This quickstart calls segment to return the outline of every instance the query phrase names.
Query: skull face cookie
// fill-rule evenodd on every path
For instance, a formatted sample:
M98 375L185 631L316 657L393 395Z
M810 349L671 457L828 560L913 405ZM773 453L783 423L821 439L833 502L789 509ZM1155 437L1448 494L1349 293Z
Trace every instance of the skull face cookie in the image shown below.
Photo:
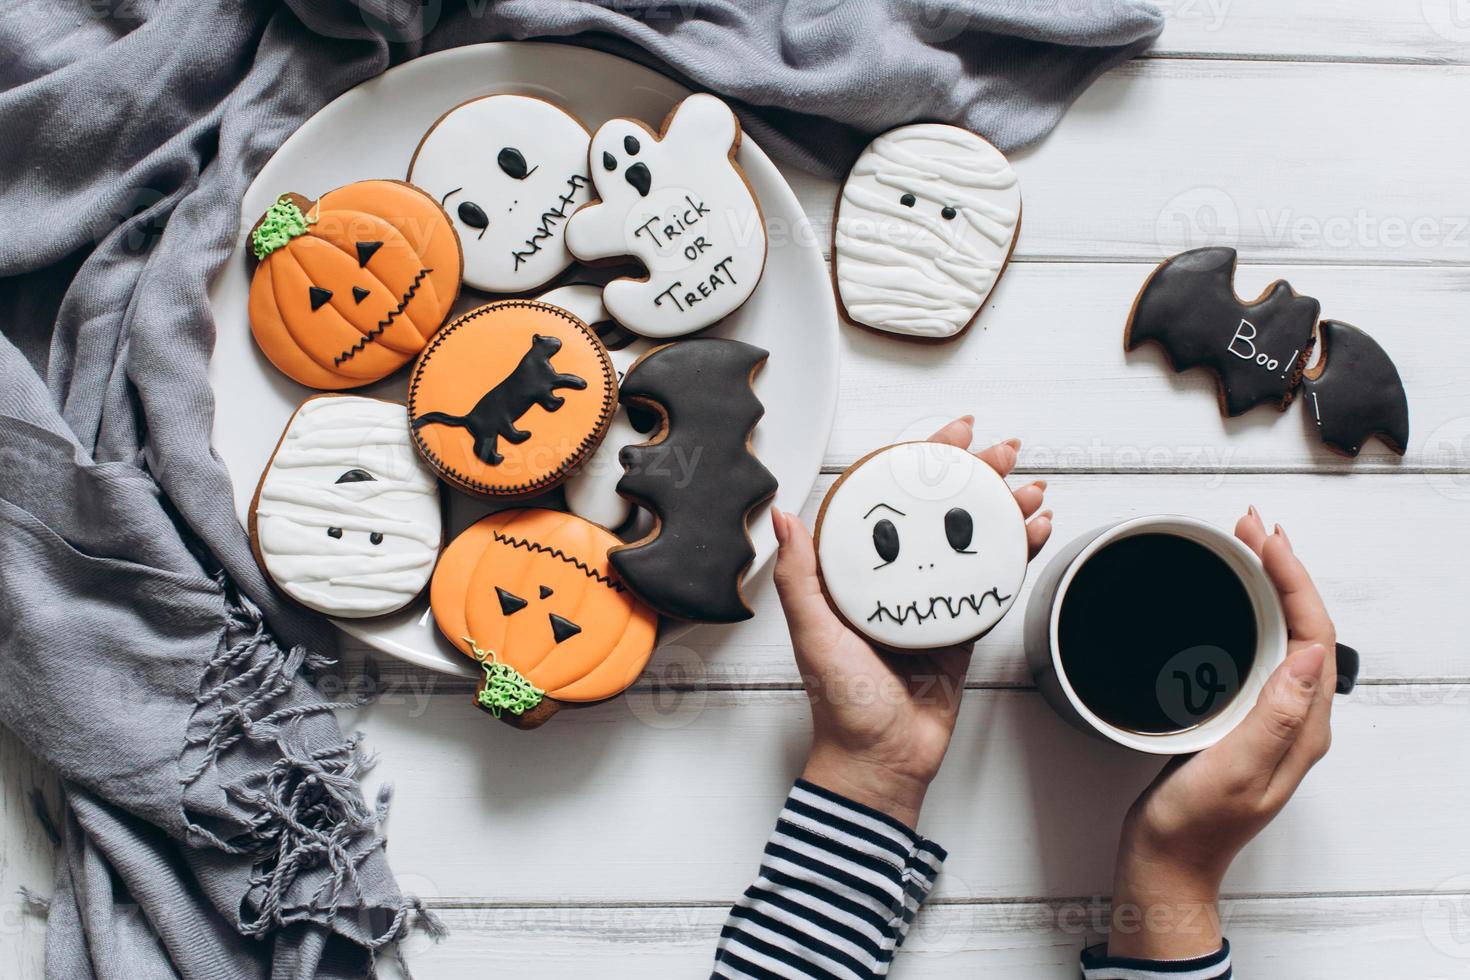
M598 199L575 213L567 227L567 243L573 255L585 261L632 255L647 268L648 277L614 279L603 292L607 311L622 325L645 336L667 338L695 332L729 315L749 298L762 274L768 242L759 203L734 158L741 136L738 120L728 106L713 96L697 94L679 103L658 135L634 119L612 119L597 130L591 142L590 169Z
M889 649L922 651L973 641L988 632L1010 610L1024 579L1028 554L1024 516L1004 480L984 462L967 451L939 443L913 442L886 447L856 462L829 490L817 518L816 545L822 587L830 605L852 628Z
M452 219L464 248L464 283L489 292L512 293L537 288L561 273L572 261L564 240L565 225L573 212L590 198L587 164L588 133L580 121L556 105L538 98L505 94L479 98L456 107L437 120L420 142L410 167L408 180L438 200Z
M427 586L433 571L443 534L437 481L419 459L410 441L407 414L402 405L359 396L322 394L303 403L291 419L261 479L250 515L251 537L260 566L279 589L306 608L341 618L363 618L388 614L408 604Z

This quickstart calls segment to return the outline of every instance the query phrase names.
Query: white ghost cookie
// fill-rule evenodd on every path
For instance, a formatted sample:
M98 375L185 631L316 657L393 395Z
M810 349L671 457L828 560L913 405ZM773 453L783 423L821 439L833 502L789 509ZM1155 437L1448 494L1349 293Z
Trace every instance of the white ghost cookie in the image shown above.
M625 406L620 403L612 422L600 445L563 484L567 507L571 512L611 530L616 530L628 523L635 510L634 505L616 492L616 486L624 472L618 456L622 447L647 441L648 436L634 428ZM594 285L575 284L557 288L539 297L539 301L557 306L571 313L596 330L600 324L613 322L603 304L602 288ZM620 384L628 368L644 353L656 345L649 341L638 339L608 353Z
M856 160L843 187L835 222L834 269L839 298L849 320L869 328L930 339L945 339L959 334L975 319L1008 262L1022 217L1018 179L1002 153L973 132L945 124L915 124L894 129L877 137Z
M567 243L577 259L593 260L624 256L636 257L649 272L646 278L620 278L606 285L603 300L612 316L630 330L650 337L673 338L707 327L733 312L750 297L763 271L768 241L759 204L734 158L741 136L738 120L728 106L714 96L699 94L684 99L672 112L658 135L634 119L610 119L592 137L589 166L598 199L575 213L567 228Z
M538 98L505 94L477 98L448 111L424 134L410 165L408 180L438 200L451 217L463 247L465 284L477 289L498 293L519 292L539 287L565 270L573 262L565 243L566 222L575 210L591 198L587 167L588 132L580 121L557 105Z
M298 604L340 618L366 618L394 612L411 602L429 583L441 543L442 523L437 481L420 460L410 441L407 411L402 405L360 396L322 395L306 400L292 417L262 477L250 515L250 528L258 562L271 581Z
M1024 516L1004 480L984 462L965 450L938 443L912 442L879 449L847 469L826 495L817 519L816 547L823 590L831 606L850 626L886 647L902 650L926 650L973 641L988 631L1010 610L1024 579L1028 555Z

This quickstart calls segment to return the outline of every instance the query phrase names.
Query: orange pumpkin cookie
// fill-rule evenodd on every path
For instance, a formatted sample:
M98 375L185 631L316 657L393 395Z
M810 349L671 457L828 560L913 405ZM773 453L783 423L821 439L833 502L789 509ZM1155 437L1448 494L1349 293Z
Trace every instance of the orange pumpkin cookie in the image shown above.
M619 541L611 532L574 515L540 508L502 511L478 521L449 544L435 570L431 586L431 605L438 628L456 647L481 663L485 673L476 695L477 705L520 728L534 728L544 722L564 704L601 701L621 693L638 677L653 652L658 614L630 593L609 565L606 553Z
M461 244L446 214L434 199L405 182L368 179L328 192L317 203L295 194L282 195L250 232L251 247L258 261L251 285L249 308L252 331L258 346L278 369L303 385L332 390L357 387L381 379L412 359L443 323L459 292L462 264Z
M535 301L510 300L479 307L450 322L434 339L417 362L409 388L408 407L415 441L422 455L446 480L466 490L490 496L517 497L546 490L563 481L602 441L617 406L617 377L605 348L588 326L564 309Z

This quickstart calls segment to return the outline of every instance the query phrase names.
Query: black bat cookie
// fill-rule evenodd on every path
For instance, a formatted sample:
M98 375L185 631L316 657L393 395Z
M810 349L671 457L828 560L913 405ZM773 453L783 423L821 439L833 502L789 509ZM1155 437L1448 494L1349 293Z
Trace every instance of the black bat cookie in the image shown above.
M1217 374L1222 406L1228 416L1234 417L1263 402L1283 409L1290 403L1311 349L1320 306L1316 299L1298 295L1287 282L1277 280L1254 302L1241 301L1232 287L1237 257L1234 248L1212 247L1185 252L1165 261L1154 271L1135 301L1125 335L1125 349L1131 351L1149 340L1162 346L1176 371L1205 366Z
M649 442L622 448L619 458L626 472L616 490L654 513L657 523L649 536L610 552L610 562L631 591L661 612L681 619L704 622L736 622L753 615L741 594L742 579L755 554L746 528L750 512L776 492L777 480L750 450L749 437L765 410L752 389L752 378L766 360L769 352L742 342L723 339L697 339L662 345L645 354L629 368L622 383L621 397L631 404L647 406L662 415L662 424Z
M1368 438L1377 433L1398 456L1405 453L1409 435L1408 398L1395 365L1383 348L1368 334L1347 323L1327 319L1319 325L1319 340L1322 346L1319 362L1305 372L1303 397L1318 426L1322 440L1330 449L1355 458Z

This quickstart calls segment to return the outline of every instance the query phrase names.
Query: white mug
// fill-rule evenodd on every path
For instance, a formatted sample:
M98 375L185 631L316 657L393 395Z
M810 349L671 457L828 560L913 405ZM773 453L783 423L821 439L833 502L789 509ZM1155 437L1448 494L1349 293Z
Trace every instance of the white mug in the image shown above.
M1281 601L1259 558L1234 536L1208 523L1188 517L1161 515L1141 517L1096 529L1069 543L1049 564L1034 586L1025 616L1024 636L1027 659L1039 690L1062 717L1080 729L1138 751L1164 755L1196 753L1216 743L1241 722L1255 704L1267 679L1286 656L1288 634ZM1063 601L1078 571L1102 548L1121 539L1143 534L1168 534L1200 544L1224 561L1243 585L1255 615L1257 646L1249 669L1229 703L1197 724L1167 733L1151 734L1122 729L1100 718L1077 696L1065 672L1059 642L1059 623Z

